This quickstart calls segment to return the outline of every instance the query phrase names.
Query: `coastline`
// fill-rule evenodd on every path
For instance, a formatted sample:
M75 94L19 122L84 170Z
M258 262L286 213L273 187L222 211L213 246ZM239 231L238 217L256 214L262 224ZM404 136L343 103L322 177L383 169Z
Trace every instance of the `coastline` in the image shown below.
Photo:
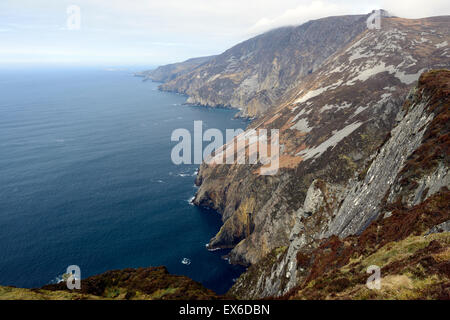
M11 142L4 149L3 160L15 154L14 166L4 167L5 182L1 194L5 213L32 221L34 225L22 225L19 218L12 219L6 233L2 234L0 248L5 259L0 266L4 271L0 277L0 284L26 288L39 288L64 273L68 265L80 265L82 278L100 274L106 270L165 265L171 273L184 275L219 293L225 293L241 271L222 259L224 252L209 252L204 245L220 229L222 222L219 215L204 212L187 202L196 194L193 172L198 173L198 165L176 166L170 160L171 148L170 135L176 128L191 127L194 120L201 119L211 127L224 129L242 127L243 123L232 119L233 112L210 112L202 107L196 108L180 106L185 99L180 95L160 93L155 84L143 84L127 72L112 72L94 70L76 71L78 85L73 87L74 81L61 81L61 77L70 77L71 73L58 70L51 72L42 70L40 74L32 70L26 72L34 77L18 77L18 81L30 82L38 78L42 79L28 95L17 95L14 90L4 87L12 94L2 97L12 106L19 102L25 106L32 102L35 107L26 109L27 117L34 120L36 137L28 143L23 142L22 135L29 132L31 124L12 122L16 129L6 136ZM33 171L21 159L30 156L29 146L45 148L46 152L34 152ZM91 99L90 91L97 97L102 88L112 88L106 92L109 99ZM88 86L83 97L71 99L71 94L77 94L83 86ZM63 95L51 95L46 92L62 87ZM26 250L33 239L39 240L32 251ZM193 262L188 267L180 262L185 256ZM39 263L35 269L29 269L37 259ZM49 126L53 124L65 122L66 126ZM20 191L14 184L20 178ZM41 96L51 97L41 103ZM69 261L67 251L74 252ZM67 114L72 115L70 122L65 118ZM0 223L4 223L5 215L1 215ZM54 113L55 105L62 111ZM11 107L12 116L18 110ZM48 128L43 133L41 127Z

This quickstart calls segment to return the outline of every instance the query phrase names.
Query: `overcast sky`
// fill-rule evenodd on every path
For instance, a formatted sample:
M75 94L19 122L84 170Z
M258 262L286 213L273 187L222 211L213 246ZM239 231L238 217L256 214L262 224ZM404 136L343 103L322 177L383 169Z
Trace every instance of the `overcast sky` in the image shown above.
M257 34L279 26L300 24L312 19L335 15L368 13L374 9L383 8L398 16L409 18L417 18L441 15L450 15L450 0L361 0L357 1L319 0L69 0L0 0L0 64L13 63L57 63L101 65L156 65L180 61L192 57L202 56L220 53L239 42ZM74 5L80 8L80 29L76 29L76 13L67 14L67 7Z

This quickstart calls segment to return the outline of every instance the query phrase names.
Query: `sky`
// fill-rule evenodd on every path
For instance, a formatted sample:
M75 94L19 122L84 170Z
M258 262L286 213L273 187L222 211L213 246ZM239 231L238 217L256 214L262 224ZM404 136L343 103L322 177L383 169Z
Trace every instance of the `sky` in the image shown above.
M153 66L181 61L194 57L218 54L238 43L268 30L285 25L298 25L313 19L336 15L353 14L366 14L373 10L382 8L397 16L408 18L418 18L443 15L450 15L450 0L361 0L357 1L341 0L0 0L0 65L31 64L43 65L52 64L123 66L128 65Z

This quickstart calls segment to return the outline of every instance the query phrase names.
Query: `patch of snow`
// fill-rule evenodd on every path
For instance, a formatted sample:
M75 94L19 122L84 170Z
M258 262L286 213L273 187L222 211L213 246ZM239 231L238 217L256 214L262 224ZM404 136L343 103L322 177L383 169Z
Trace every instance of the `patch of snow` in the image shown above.
M421 73L427 69L420 69L417 73L413 74L407 74L403 71L398 70L397 68L391 65L387 66L384 62L381 62L376 65L362 71L361 71L359 75L350 80L346 82L346 85L354 85L356 81L362 81L362 82L366 81L370 78L380 73L387 72L394 75L398 79L405 84L411 84L416 81L417 81Z
M435 47L439 49L440 48L448 46L448 42L446 41L443 42L435 45Z
M381 97L383 101L392 96L392 93L385 93L381 95Z
M297 121L297 120L300 116L309 114L311 111L311 109L307 111L306 112L306 107L304 108L295 116L291 122L292 123L296 121Z
M411 67L415 65L418 61L411 56L412 55L409 55L405 56L403 61L399 66L398 64L398 68L400 68L402 67L406 69ZM408 62L410 62L407 66L403 66Z
M309 133L313 129L308 126L308 121L306 118L302 118L294 125L289 129L293 130L295 129L302 132Z
M331 85L332 86L328 86L314 90L311 90L307 92L307 93L297 100L296 99L295 103L302 103L321 94L326 91L333 86Z
M367 53L363 53L363 51L368 50L367 48L363 47L359 48L356 48L356 49L352 51L352 55L348 58L350 63L354 61L355 60L362 58L366 58L374 56L374 53L372 52Z
M366 33L363 37L347 49L346 52L349 52L353 50L353 48L356 48L357 47L367 39L368 39L368 33Z
M359 106L355 111L353 114L353 117L359 114L364 111L368 108L368 106L362 107L363 106Z
M340 80L335 83L318 89L308 91L307 93L295 101L294 103L302 103L307 101L327 91L327 90L334 89L341 85L343 82L344 81Z
M342 110L350 107L352 103L346 102L344 104L340 105L328 105L328 104L322 107L320 110L321 113L325 111L334 109L338 110Z
M341 72L342 71L344 70L344 66L342 65L338 65L338 66L331 70L332 71L327 72L328 74Z
M366 81L371 77L383 72L390 71L383 61L380 63L370 68L368 68L360 72L359 75L348 81L347 81L346 85L354 85L356 81L362 81L362 82Z
M333 109L339 107L335 105L329 105L327 104L321 108L320 112L322 112Z
M316 147L303 150L295 156L300 156L305 160L318 157L324 153L327 149L331 147L333 148L346 137L348 136L356 130L362 125L362 122L356 122L349 125L338 131L334 131L332 137L331 137Z
M406 74L405 72L401 71L396 71L395 73L395 77L399 79L402 83L407 84L411 84L418 80L420 76L423 72L427 70L428 69L424 68L420 70L415 74Z

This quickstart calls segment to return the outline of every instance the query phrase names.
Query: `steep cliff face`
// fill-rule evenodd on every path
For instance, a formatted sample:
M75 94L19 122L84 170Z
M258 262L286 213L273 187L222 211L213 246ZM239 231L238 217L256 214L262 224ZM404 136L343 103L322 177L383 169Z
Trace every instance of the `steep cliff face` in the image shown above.
M311 216L311 209L302 210L307 194L314 194L317 203L307 205L319 207L318 212L304 227L305 241L335 234L342 236L360 232L379 214L368 207L354 207L351 203L360 202L361 197L370 197L372 203L376 203L383 198L394 178L392 174L403 168L398 164L420 143L423 132L417 132L416 136L411 136L399 129L404 136L400 136L404 145L382 151L396 160L389 167L369 169L377 151L402 115L397 116L406 95L415 84L423 71L429 68L448 68L450 64L449 42L450 44L449 16L415 20L395 18L383 18L381 30L365 30L349 43L325 60L319 68L286 93L281 104L271 109L259 119L253 122L249 129L279 129L281 146L280 169L275 176L264 176L259 174L260 165L202 165L197 181L200 187L193 203L214 208L222 214L224 225L209 244L211 248L225 247L233 248L229 258L233 263L253 264L275 249L289 244L291 233L300 228L296 224L301 216ZM419 126L425 126L430 119L415 118L411 112L408 120ZM422 192L430 186L428 180L421 180ZM378 184L378 190L367 188L372 184ZM354 188L349 196L349 184ZM441 176L441 168L434 174ZM385 169L384 176L378 174ZM390 197L394 201L396 193Z
M411 91L396 118L398 122L381 147L374 152L367 168L358 168L355 176L344 185L335 185L330 181L315 180L310 186L303 205L297 210L296 221L290 235L289 245L274 250L239 279L231 291L236 296L248 298L288 295L288 297L311 298L362 298L366 295L373 298L396 297L394 284L389 292L369 292L364 286L367 276L364 270L376 261L386 275L392 280L401 278L408 283L409 289L402 293L415 298L433 296L450 297L449 287L450 283L449 228L450 211L449 202L450 126L448 121L450 116L450 70L425 72L421 77L417 87ZM407 272L419 272L417 264L423 264L420 274L413 276ZM423 237L437 232L444 232L444 235Z
M304 77L318 69L326 59L351 41L366 28L366 16L353 16L332 17L309 22L297 27L285 27L268 32L239 44L189 72L184 72L169 80L159 88L165 90L179 92L189 96L188 103L212 106L224 106L242 109L239 115L249 117L260 116L268 109L278 104L285 92L299 83Z
M243 299L252 299L264 297L275 297L282 299L450 299L450 251L449 206L450 194L448 189L443 189L419 205L408 209L396 209L387 216L376 219L359 237L351 236L341 239L335 236L317 242L314 249L304 248L290 252L293 246L278 248L268 255L260 262L250 267L248 271L240 277L229 293L234 296ZM371 290L365 285L369 275L367 271L370 266L378 266L381 272L381 286L379 290ZM287 263L286 257L294 253L291 262Z

